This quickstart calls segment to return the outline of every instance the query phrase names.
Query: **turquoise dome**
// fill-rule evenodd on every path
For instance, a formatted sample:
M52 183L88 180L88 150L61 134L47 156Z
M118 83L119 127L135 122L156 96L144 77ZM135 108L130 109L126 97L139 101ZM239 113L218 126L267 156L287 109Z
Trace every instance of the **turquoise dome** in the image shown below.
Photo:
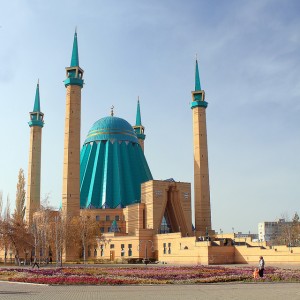
M137 136L132 127L127 121L121 118L110 116L101 119L94 123L89 132L80 153L80 208L120 208L141 201L141 185L142 183L153 179L143 151L138 142Z
M135 132L134 131L132 126L124 119L112 116L108 116L110 117L105 117L101 119L94 123L87 136L85 143L92 142L92 141L109 140L113 139L133 142L138 144L138 140Z

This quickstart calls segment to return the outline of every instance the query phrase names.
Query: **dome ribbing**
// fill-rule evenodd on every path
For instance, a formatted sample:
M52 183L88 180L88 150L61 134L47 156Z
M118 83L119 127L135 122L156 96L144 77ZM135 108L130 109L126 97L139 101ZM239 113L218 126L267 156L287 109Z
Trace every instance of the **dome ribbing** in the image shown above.
M132 126L126 120L113 116L103 118L94 123L89 132L81 151L80 160L80 208L111 208L124 207L130 204L140 202L141 194L141 183L153 179L145 157Z

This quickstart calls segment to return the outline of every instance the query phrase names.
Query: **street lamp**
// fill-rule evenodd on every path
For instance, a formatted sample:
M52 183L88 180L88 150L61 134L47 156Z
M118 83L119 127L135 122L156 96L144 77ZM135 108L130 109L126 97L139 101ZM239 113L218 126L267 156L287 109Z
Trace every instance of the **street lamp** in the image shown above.
M137 250L140 251L140 248L143 243L145 244L145 259L144 257L143 262L145 263L146 267L149 262L150 264L150 260L148 258L148 243L150 243L151 247L151 251L154 252L154 248L152 240L141 240L138 245Z

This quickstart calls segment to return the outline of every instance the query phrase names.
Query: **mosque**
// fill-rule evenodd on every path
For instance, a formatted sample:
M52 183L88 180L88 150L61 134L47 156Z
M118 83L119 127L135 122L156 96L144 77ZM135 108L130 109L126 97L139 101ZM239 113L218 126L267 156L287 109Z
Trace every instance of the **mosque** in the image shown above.
M176 263L192 263L211 264L249 262L257 260L257 252L244 252L234 246L224 245L223 238L232 239L231 235L221 237L212 230L211 217L206 118L206 109L208 104L205 100L205 93L201 86L197 59L195 71L195 88L193 92L191 105L193 130L194 166L194 209L192 210L191 193L191 183L177 182L172 179L166 180L155 180L152 175L144 153L146 134L142 124L140 102L137 103L136 121L134 126L122 118L115 116L112 108L111 115L102 118L95 122L89 131L82 147L80 143L81 117L81 92L84 82L83 76L84 72L79 65L77 34L75 31L70 67L66 67L66 78L64 82L66 89L66 104L63 171L62 214L67 217L80 216L84 210L97 221L103 238L97 245L93 245L88 258L92 260L102 260L119 261L131 259L150 259L157 261ZM33 110L30 114L30 142L27 186L26 221L30 224L40 207L41 153L42 130L44 123L44 115L40 109L39 85L38 83ZM77 258L67 246L64 261L76 261ZM245 246L251 246L251 240L245 239ZM192 224L192 211L195 215L195 225Z

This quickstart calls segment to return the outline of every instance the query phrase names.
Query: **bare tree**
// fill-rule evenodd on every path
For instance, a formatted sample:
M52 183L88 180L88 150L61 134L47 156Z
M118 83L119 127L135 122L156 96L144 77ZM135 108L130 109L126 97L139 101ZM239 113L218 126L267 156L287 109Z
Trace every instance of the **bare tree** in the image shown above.
M292 246L296 246L300 244L300 227L299 216L297 212L296 211L291 221L286 213L282 215L282 220L284 221L278 222L277 229L277 230L272 240L272 244L275 245L285 245L291 248Z
M18 176L17 190L16 193L16 204L15 213L16 217L21 218L23 219L25 214L25 181L24 172L22 168L20 168Z
M0 222L2 220L2 216L3 204L3 193L4 192L0 191Z
M26 255L32 247L32 237L23 219L16 217L11 218L8 213L5 218L1 222L0 230L1 232L1 236L3 240L4 249L7 257L7 252L9 249L11 253L13 252L15 256L15 262L20 264L20 256Z
M69 220L64 217L61 210L59 210L54 218L55 218L54 228L55 230L55 240L56 260L56 265L62 266L62 262L63 252L65 247L66 235L66 229L68 225L69 221Z
M9 195L7 195L6 208L5 206L4 215L4 219L10 219L11 215L10 217L10 199Z
M88 210L82 210L80 217L73 217L69 226L68 235L68 241L72 244L79 246L82 250L81 254L83 259L83 262L86 263L86 258L91 255L90 250L91 252L91 247L97 244L97 242L101 235L100 232L99 223L95 219L91 217Z

